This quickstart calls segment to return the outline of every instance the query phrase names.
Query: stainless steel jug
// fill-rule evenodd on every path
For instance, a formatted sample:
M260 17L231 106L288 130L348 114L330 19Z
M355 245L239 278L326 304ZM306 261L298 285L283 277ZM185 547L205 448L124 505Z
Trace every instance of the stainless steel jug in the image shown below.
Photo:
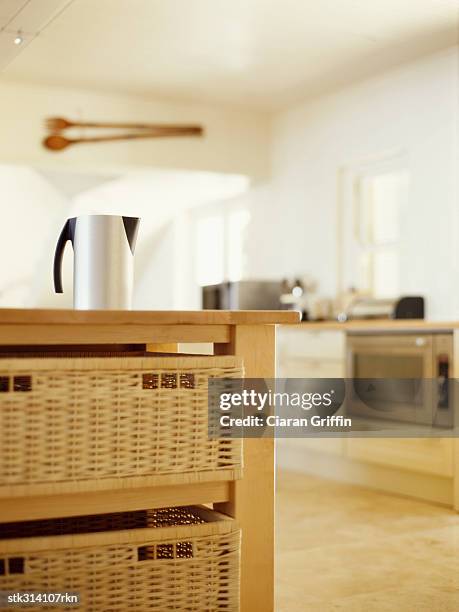
M63 293L62 278L62 260L67 240L72 243L74 254L73 301L75 309L130 309L132 302L133 280L133 259L140 218L114 215L84 215L68 219L58 239L54 259L54 284L56 293Z

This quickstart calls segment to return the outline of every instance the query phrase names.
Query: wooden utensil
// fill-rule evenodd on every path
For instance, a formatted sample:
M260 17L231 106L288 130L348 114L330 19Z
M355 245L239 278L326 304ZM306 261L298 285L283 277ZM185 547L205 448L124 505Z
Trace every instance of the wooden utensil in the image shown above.
M47 137L43 140L43 145L48 149L54 151L61 151L74 144L118 141L151 138L158 138L182 136L196 136L202 134L202 128L198 127L171 127L169 128L163 128L146 132L132 133L93 137L69 139L58 134L54 134Z
M48 131L54 133L62 131L66 129L77 127L100 128L110 128L146 130L169 129L184 129L203 130L199 125L189 125L145 124L102 122L71 121L61 117L51 117L45 120L45 126Z

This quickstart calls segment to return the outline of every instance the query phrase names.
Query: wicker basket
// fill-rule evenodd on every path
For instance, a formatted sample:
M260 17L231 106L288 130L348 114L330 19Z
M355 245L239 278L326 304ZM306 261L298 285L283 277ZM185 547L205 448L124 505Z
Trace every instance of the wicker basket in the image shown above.
M151 478L170 474L169 482L186 482L183 476L190 475L205 481L205 476L232 469L234 478L239 478L242 458L241 441L208 434L208 381L210 377L229 378L242 378L242 365L238 359L230 356L214 357L170 357L76 358L0 359L0 496L111 489L125 487L158 484ZM56 482L65 485L54 489Z
M235 612L239 610L240 532L232 519L203 507L192 507L143 511L86 517L4 524L0 526L0 590L56 592L78 593L81 597L79 606L40 607L40 610L83 610L87 612L165 611L210 612Z

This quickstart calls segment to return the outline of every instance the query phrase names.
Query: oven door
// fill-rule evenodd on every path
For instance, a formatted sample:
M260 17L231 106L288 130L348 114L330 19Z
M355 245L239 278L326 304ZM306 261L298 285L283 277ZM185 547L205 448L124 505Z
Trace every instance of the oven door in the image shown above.
M433 407L433 388L432 379L435 375L433 361L433 336L425 334L413 335L349 335L347 342L347 376L354 380L347 400L347 412L351 415L365 418L390 420L432 425L434 420Z

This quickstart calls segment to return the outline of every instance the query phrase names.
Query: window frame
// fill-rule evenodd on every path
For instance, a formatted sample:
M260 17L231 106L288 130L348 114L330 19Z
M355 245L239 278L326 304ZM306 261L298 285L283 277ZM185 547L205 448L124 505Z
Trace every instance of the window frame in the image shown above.
M400 220L399 235L397 241L381 245L361 244L359 228L361 220L359 210L361 206L360 189L362 179L391 174L406 174L409 186L409 168L407 154L403 151L394 151L347 164L343 164L339 169L338 176L337 233L338 237L337 254L337 289L338 295L352 287L361 290L359 278L362 278L361 263L365 254L371 258L375 252L396 251L398 255L400 273L400 256L402 225ZM373 276L368 282L368 295L375 298L375 280Z

